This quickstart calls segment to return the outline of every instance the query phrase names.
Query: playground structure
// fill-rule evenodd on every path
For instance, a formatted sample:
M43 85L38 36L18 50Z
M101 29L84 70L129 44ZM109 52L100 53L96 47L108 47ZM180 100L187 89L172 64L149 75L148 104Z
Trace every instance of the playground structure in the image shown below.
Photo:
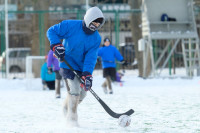
M161 76L160 75L162 71L166 66L173 53L176 49L179 43L182 48L182 54L186 71L186 75L191 78L194 74L194 70L199 70L200 66L199 42L198 34L197 34L195 18L193 8L193 0L175 0L177 1L171 0L157 0L143 0L142 7L142 38L139 42L140 51L143 51L143 77L147 77L147 67L149 56L151 61L151 73L153 77ZM163 44L166 45L159 51L161 51L158 58L155 58L154 47L159 47L160 44L154 44L152 43L159 40L164 40L168 43ZM161 62L162 59L167 52L167 57Z

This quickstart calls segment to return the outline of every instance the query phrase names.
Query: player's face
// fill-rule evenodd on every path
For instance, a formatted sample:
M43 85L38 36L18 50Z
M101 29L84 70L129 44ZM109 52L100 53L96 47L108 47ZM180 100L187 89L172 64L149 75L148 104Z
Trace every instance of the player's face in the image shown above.
M96 22L91 22L91 24L89 26L90 30L94 31L97 30L100 25L100 23Z
M100 25L100 23L94 22L91 23L97 27L101 26Z
M110 44L109 40L108 42L107 40L104 44L105 46L109 46Z

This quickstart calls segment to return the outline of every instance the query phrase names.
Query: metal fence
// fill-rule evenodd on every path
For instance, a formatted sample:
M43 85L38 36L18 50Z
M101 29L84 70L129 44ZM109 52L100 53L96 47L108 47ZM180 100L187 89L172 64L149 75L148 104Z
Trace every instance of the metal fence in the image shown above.
M25 62L25 56L29 55L38 56L42 56L46 55L49 50L49 42L46 36L46 32L49 27L64 20L71 19L83 19L86 10L65 10L61 11L8 11L9 19L8 23L9 33L9 48L15 49L16 48L20 49L21 48L30 48L31 52L23 56ZM118 48L126 60L132 63L135 57L135 52L132 37L130 20L131 16L140 13L140 10L126 10L122 11L115 10L111 11L104 11L104 16L105 14L106 21L103 27L99 31L102 38L102 44L105 37L109 37L114 45ZM6 69L4 56L5 58L5 12L0 10L0 39L1 37L0 46L0 53L1 57L0 61L1 67L0 65L1 73L2 77L5 77L5 73ZM16 64L12 66L10 65L13 63L9 63L9 73L15 73L16 76L18 72L24 73L24 69L20 68L25 66L20 66ZM102 63L98 62L95 69L100 69ZM10 68L15 68L14 71ZM129 67L130 70L134 67ZM27 63L21 63L22 65ZM14 56L17 58L19 56Z
M46 55L49 50L49 42L46 36L46 32L49 27L64 20L69 19L83 19L84 13L85 15L85 10L61 10L57 11L8 11L9 17L8 25L9 29L9 48L30 48L31 52L24 55L24 62L25 62L25 56L29 55L38 56L42 56ZM120 51L126 60L131 63L135 60L135 51L134 46L138 44L133 43L132 37L131 26L131 15L137 15L142 12L139 10L112 10L103 12L106 18L106 21L104 25L99 31L102 38L102 42L105 37L110 37L112 44L116 46ZM1 76L5 78L5 70L6 70L4 57L5 57L5 11L0 11L0 55L0 66ZM183 67L182 48L178 46L175 51L172 57L169 61L167 67L172 68ZM159 55L160 49L162 49L164 44L168 42L161 40L157 41L153 41L154 47L154 54L156 59ZM195 8L195 12L197 28L198 33L200 33L200 12L199 8ZM9 67L9 73L14 73L18 76L18 70L20 73L24 73L24 69L16 69L12 70L13 67L17 68L16 64ZM98 61L95 69L100 69L102 64ZM132 69L136 66L129 66L128 69ZM17 66L21 68L26 66ZM14 57L18 58L19 54ZM21 63L21 65L26 63Z

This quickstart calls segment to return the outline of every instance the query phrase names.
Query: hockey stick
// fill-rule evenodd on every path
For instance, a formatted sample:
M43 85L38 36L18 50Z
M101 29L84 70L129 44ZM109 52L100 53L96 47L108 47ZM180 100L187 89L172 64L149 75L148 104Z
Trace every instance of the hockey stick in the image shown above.
M137 64L137 61L132 62L134 63L127 62L127 66L133 66ZM124 63L119 61L112 62L114 61L104 61L102 62L115 63L115 62L122 65Z
M121 114L113 112L104 102L105 101L102 101L100 97L91 89L89 90L98 101L102 106L107 113L111 116L115 118L118 118L122 115L128 115L129 116L135 112L133 111L135 110L131 109L128 111L124 113L121 113ZM83 80L71 66L64 58L64 63L72 70L75 75L80 81L81 83L82 81L85 82Z

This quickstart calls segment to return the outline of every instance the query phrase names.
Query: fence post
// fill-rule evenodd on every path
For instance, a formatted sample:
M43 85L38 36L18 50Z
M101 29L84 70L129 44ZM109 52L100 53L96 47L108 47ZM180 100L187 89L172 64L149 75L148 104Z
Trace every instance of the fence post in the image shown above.
M169 74L170 75L171 75L172 63L172 59L171 56L168 62ZM169 46L168 49L168 55L172 49L170 44ZM169 40L168 39L168 41L169 41Z
M119 13L117 9L115 12L115 45L117 48L118 50L119 46L119 25L120 27L119 22Z
M2 12L4 11L0 12L1 18L0 16L1 20L0 26L1 28L1 50L0 53L1 51L0 56L3 52L4 50L5 52L5 34L4 25L5 27L4 22L4 12Z
M1 11L0 14L0 27L1 33L0 31L1 35L0 33L1 38L0 36L1 40L1 48L0 55L2 55L2 54L5 50L5 25L4 16L5 16L3 11ZM4 77L5 78L6 77L5 70L6 67L5 64L2 63L1 66L1 70L2 76L1 74L2 78Z
M120 27L119 20L119 11L117 10L115 10L115 45L118 50L119 50L119 25ZM117 70L121 67L120 66L118 63L116 68Z

